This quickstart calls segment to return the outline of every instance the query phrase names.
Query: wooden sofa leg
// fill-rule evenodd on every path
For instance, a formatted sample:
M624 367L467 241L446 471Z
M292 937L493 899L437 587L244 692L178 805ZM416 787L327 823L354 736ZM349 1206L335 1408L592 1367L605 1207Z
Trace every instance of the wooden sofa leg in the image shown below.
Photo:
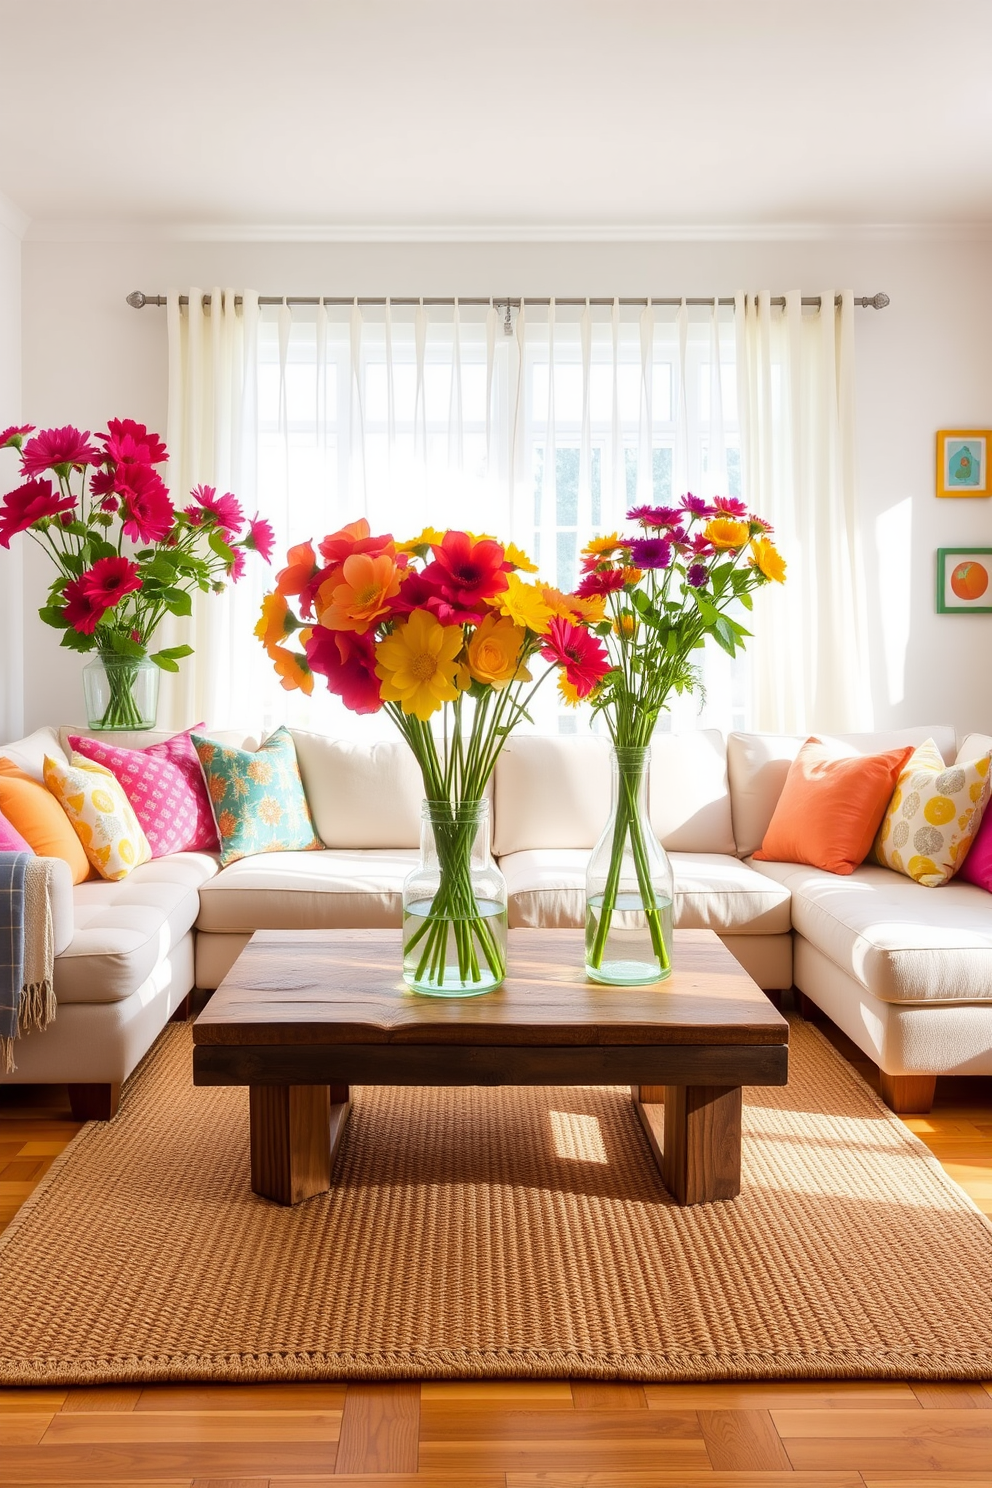
M893 1075L879 1069L882 1100L897 1114L926 1114L930 1112L935 1094L936 1075Z
M121 1088L121 1083L89 1083L87 1084L69 1084L68 1088L70 1104L74 1119L81 1121L110 1119L116 1115L119 1107Z
M823 1015L817 1004L799 989L795 989L796 1007L806 1021L812 1021Z
M169 1021L176 1023L184 1023L188 1021L191 1013L191 995L189 992L184 999L179 1003L170 1017Z

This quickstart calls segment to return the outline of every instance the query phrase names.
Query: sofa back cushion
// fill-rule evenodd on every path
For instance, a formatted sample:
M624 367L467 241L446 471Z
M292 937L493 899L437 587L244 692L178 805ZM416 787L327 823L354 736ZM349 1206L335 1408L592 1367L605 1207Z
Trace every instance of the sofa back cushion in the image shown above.
M508 742L497 763L494 782L495 806L494 852L498 855L540 849L592 849L606 825L610 806L611 770L609 741L601 736L517 735ZM718 731L702 730L678 734L657 732L652 742L649 805L652 826L665 848L672 851L735 853L728 791L725 746Z
M424 793L421 774L409 746L402 739L365 742L335 739L295 729L293 734L300 771L316 830L325 847L341 850L415 848L420 844L421 805Z
M55 727L43 726L24 738L0 746L0 755L10 760L21 771L43 785L44 761L46 756L68 761L70 752Z
M738 852L743 858L760 849L792 763L809 734L790 735L734 732L728 736L727 756L734 835ZM839 742L862 754L874 754L906 746L916 747L930 738L934 739L944 758L950 763L955 753L955 732L949 725L830 736L821 733L817 736L826 744Z

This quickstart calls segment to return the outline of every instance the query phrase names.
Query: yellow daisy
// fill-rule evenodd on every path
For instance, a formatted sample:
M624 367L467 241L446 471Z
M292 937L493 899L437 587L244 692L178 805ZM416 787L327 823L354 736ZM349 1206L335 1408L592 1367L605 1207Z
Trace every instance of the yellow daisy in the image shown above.
M517 573L510 573L506 590L495 596L495 605L499 612L515 624L541 635L546 635L554 613L544 597L544 586L521 579Z
M776 582L784 583L786 574L786 561L769 539L757 538L751 541L751 549L753 556L752 564L767 578Z
M456 678L460 668L456 660L462 648L463 638L460 626L442 626L430 611L415 609L395 630L376 645L376 673L381 683L381 695L385 701L401 703L403 712L426 722L445 702L454 701L458 694Z

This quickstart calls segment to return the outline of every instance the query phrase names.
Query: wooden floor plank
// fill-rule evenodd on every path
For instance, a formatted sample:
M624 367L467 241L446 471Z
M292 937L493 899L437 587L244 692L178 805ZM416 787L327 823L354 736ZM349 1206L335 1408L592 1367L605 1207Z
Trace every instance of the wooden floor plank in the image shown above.
M768 1410L709 1410L699 1412L698 1417L711 1467L726 1471L784 1471L790 1468L790 1461Z
M864 1488L863 1478L856 1472L769 1472L678 1471L650 1470L642 1472L564 1472L551 1470L534 1472L507 1472L505 1488Z
M864 1477L894 1475L909 1472L984 1472L991 1483L989 1443L987 1439L956 1436L944 1438L859 1437L854 1439L816 1438L788 1439L785 1444L789 1459L795 1469L828 1469L855 1468Z
M53 1414L43 1414L24 1412L11 1412L0 1417L0 1448L11 1446L34 1446L39 1445L54 1418Z
M133 1411L141 1394L141 1387L107 1386L98 1387L75 1387L69 1389L62 1411L68 1413L111 1412L128 1412Z
M702 1438L685 1440L674 1438L632 1439L622 1436L611 1439L531 1439L519 1441L493 1440L422 1442L420 1452L420 1471L424 1476L439 1471L457 1472L486 1471L523 1472L552 1471L559 1476L566 1472L605 1471L613 1480L621 1472L693 1469L702 1472L710 1466Z
M813 1410L796 1409L772 1412L772 1418L782 1440L809 1437L878 1437L934 1439L962 1436L984 1441L990 1453L990 1466L992 1466L992 1415L972 1409L936 1409L904 1412L890 1411L882 1413L874 1420L865 1412L847 1411L824 1412Z
M963 1473L930 1473L906 1475L900 1473L899 1477L870 1475L861 1479L866 1488L989 1488L992 1478L989 1471L977 1474Z
M270 1488L505 1488L505 1475L501 1472L463 1474L433 1473L428 1478L420 1474L336 1474L332 1477L319 1478L309 1477L277 1477L269 1480ZM192 1488L199 1488L199 1484L194 1484ZM832 1484L823 1488L833 1488Z
M917 1382L913 1386L913 1392L925 1409L975 1409L992 1410L992 1396L981 1385L962 1382L932 1383Z
M319 1442L298 1443L290 1440L273 1443L221 1443L113 1445L43 1445L39 1447L9 1447L0 1454L0 1483L4 1487L64 1482L79 1485L111 1484L118 1488L124 1483L153 1482L190 1482L196 1478L221 1478L328 1475L333 1473L336 1444Z
M650 1409L687 1410L727 1409L731 1410L816 1409L853 1409L869 1411L887 1409L921 1409L920 1403L908 1384L883 1382L840 1381L836 1382L784 1382L745 1384L730 1383L670 1385L647 1384L643 1388Z
M418 1440L420 1424L420 1386L414 1382L348 1384L341 1423L336 1469L336 1473L416 1473L418 1469Z
M508 1408L499 1404L456 1403L448 1404L422 1402L421 1408L420 1439L422 1444L434 1442L468 1442L474 1439L520 1442L532 1440L559 1439L584 1442L605 1439L661 1441L667 1438L692 1439L701 1435L695 1411L669 1412L625 1409L611 1410L605 1409L554 1411L547 1410L531 1411Z
M301 1411L308 1412L342 1411L347 1387L336 1383L291 1384L273 1383L237 1385L219 1384L191 1385L153 1385L144 1387L134 1408L136 1413L172 1411L243 1411L268 1410L286 1413Z
M90 1444L136 1445L140 1444L250 1442L275 1443L284 1440L299 1442L337 1442L340 1433L342 1413L220 1412L132 1412L63 1414L54 1416L44 1439L45 1445Z
M35 1388L0 1388L0 1413L26 1411L40 1413L59 1411L68 1393L65 1389Z
M648 1408L643 1384L619 1382L573 1381L571 1387L573 1402L576 1409L595 1410L623 1410Z
M441 1401L455 1402L460 1401L512 1400L527 1409L542 1408L547 1401L554 1408L567 1408L572 1402L571 1385L566 1381L501 1380L497 1381L470 1381L424 1382L421 1386L421 1403Z

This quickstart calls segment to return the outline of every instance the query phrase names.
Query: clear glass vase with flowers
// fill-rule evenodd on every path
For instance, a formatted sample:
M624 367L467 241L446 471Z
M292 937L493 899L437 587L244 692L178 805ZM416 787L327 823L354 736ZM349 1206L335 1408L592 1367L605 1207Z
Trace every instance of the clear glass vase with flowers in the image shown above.
M8 548L13 536L25 531L50 557L57 571L39 615L45 623L62 632L61 646L81 653L98 652L100 666L95 677L86 678L91 728L140 729L153 726L155 689L147 690L147 676L178 671L180 661L193 652L187 644L150 652L154 632L166 615L190 615L192 591L219 592L243 575L249 550L270 561L275 538L269 523L257 516L247 522L236 496L202 485L192 490L190 505L177 510L157 468L169 458L160 437L132 419L113 419L104 433L94 436L70 426L39 431L29 424L0 430L0 446L19 453L22 484L7 493L0 504L0 546Z
M700 673L692 658L710 636L733 658L750 634L731 611L752 607L751 591L767 583L785 581L785 562L770 540L770 527L735 497L718 497L709 502L689 494L675 507L638 506L626 515L640 530L634 535L613 534L593 539L584 550L579 597L602 600L608 610L603 632L612 665L591 691L590 704L605 723L614 747L613 803L609 819L589 861L586 888L586 967L589 977L606 983L635 984L664 979L671 972L673 893L671 867L649 824L647 797L651 739L659 717L672 696L696 689Z
M464 996L489 991L504 979L506 963L506 900L489 853L486 788L501 749L551 670L574 702L589 695L610 666L603 642L591 630L605 618L605 603L600 597L567 595L524 575L537 570L514 546L463 531L428 529L407 542L372 534L364 518L322 539L317 554L309 541L292 548L273 592L265 597L257 632L285 686L312 692L315 673L357 714L386 710L411 749L422 774L425 798L422 865L409 878L404 892L403 977L414 990L431 995Z

